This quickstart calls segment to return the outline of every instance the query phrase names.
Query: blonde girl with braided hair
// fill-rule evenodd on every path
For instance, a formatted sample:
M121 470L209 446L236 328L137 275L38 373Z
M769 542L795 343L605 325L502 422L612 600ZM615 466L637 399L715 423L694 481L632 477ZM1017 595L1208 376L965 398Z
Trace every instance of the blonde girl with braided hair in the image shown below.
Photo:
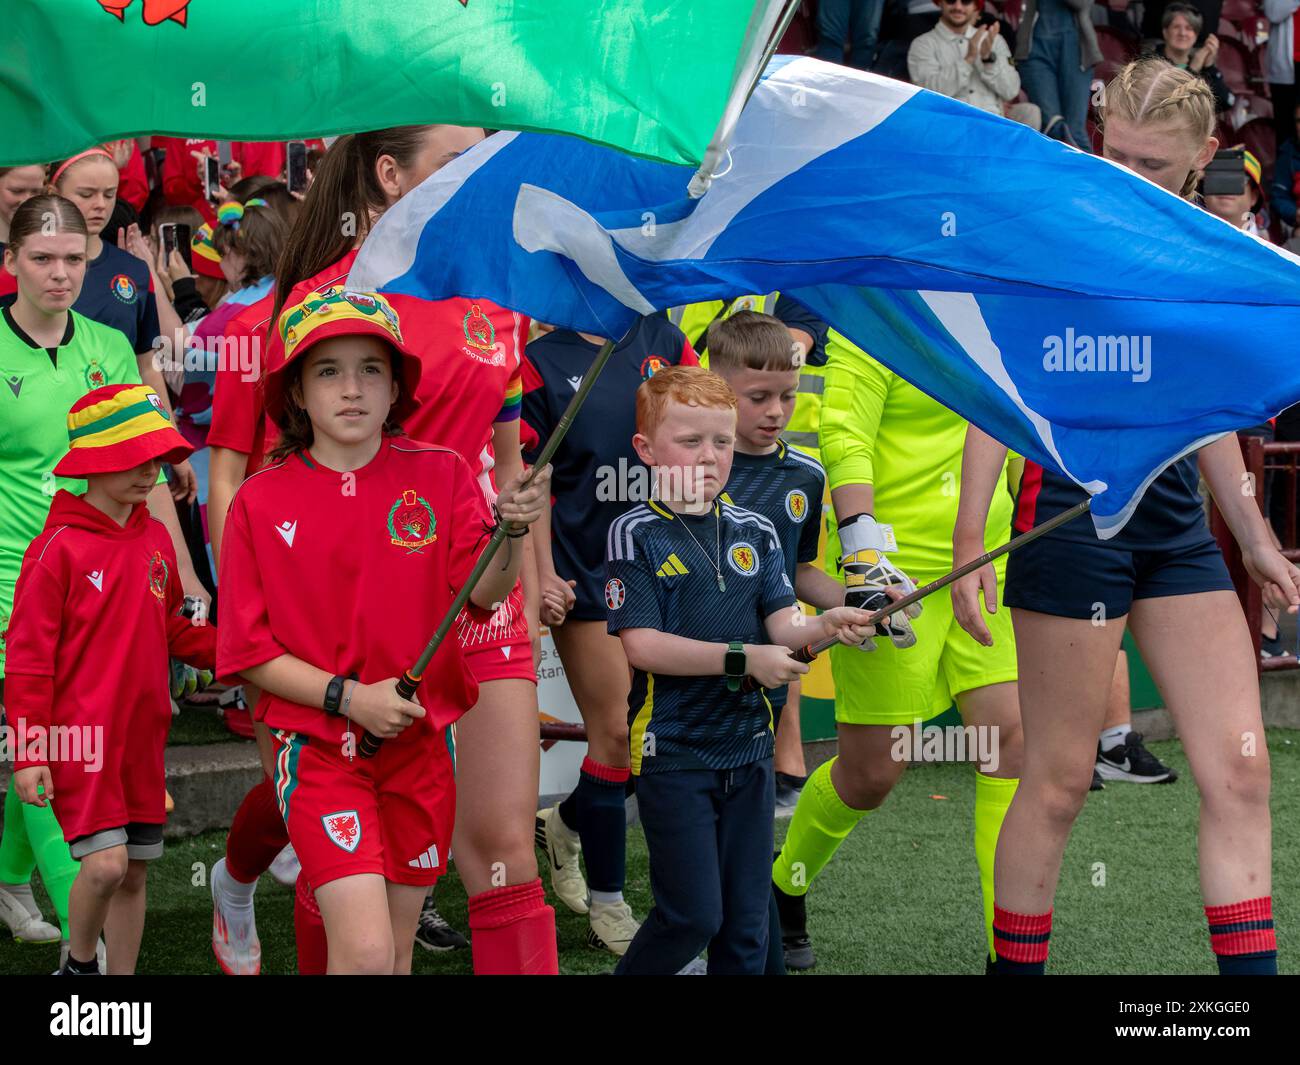
M1271 606L1295 612L1300 601L1300 572L1277 552L1255 499L1242 491L1245 470L1235 436L1227 435L1174 462L1154 479L1124 530L1103 543L1086 520L1066 524L1009 556L1003 600L1011 609L1018 655L1024 758L1020 784L1004 821L995 860L994 942L998 974L1044 973L1062 855L1088 790L1121 637L1130 628L1177 727L1200 795L1199 858L1200 882L1213 952L1223 974L1275 974L1277 967L1271 901L1270 776L1260 711L1256 656L1220 551L1208 530L1198 489L1198 466L1242 551L1243 563ZM1105 156L1173 193L1190 199L1199 173L1215 153L1213 95L1202 80L1157 58L1130 63L1106 87L1102 110ZM966 438L952 563L957 566L983 553L985 521L1007 450L972 426ZM1085 498L1081 488L1054 472L1028 462L1017 499L1016 529L1029 530ZM957 621L979 642L992 643L978 597L994 611L998 595L993 567L987 566L952 587ZM1141 970L1160 968L1158 953L1151 948L1124 962Z

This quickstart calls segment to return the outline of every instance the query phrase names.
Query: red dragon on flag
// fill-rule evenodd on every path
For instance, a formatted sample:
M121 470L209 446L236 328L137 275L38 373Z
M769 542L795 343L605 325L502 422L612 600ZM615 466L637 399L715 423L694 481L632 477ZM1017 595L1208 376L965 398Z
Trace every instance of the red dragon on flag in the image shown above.
M143 18L146 25L155 26L169 19L183 26L186 25L187 9L191 0L143 0ZM103 9L123 21L126 9L130 7L134 0L96 0Z

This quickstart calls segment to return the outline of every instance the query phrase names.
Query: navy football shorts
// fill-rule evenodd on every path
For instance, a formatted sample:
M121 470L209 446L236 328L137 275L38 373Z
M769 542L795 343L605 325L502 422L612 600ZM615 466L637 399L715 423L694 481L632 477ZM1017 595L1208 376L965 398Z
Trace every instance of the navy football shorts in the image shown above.
M1084 619L1121 617L1128 613L1134 600L1175 596L1234 589L1217 542L1207 536L1182 546L1130 551L1097 541L1068 540L1048 534L1010 553L1006 572L1005 605L1060 617Z

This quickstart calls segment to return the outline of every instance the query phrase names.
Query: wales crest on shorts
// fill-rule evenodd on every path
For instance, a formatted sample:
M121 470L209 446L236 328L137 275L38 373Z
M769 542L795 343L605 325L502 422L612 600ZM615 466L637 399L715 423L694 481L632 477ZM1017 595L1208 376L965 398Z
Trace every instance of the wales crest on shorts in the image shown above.
M407 489L393 505L388 514L387 525L391 544L408 549L408 553L421 553L422 548L436 541L436 518L430 504L414 490Z
M348 853L354 853L359 844L361 836L361 824L356 810L347 810L321 816L322 824L327 835L333 843Z

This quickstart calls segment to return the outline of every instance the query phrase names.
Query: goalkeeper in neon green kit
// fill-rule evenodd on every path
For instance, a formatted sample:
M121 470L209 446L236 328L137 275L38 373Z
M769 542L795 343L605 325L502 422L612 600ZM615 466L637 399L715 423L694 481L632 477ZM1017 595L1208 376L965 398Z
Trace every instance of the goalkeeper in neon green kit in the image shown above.
M816 962L806 927L805 894L857 822L880 807L902 774L913 742L899 743L902 732L956 704L966 725L995 729L989 764L976 766L975 847L984 899L986 933L992 957L993 863L999 829L1018 782L1021 748L1015 645L1008 611L999 609L986 619L994 635L993 647L980 646L955 623L949 596L926 598L923 608L894 615L879 637L860 648L841 646L830 651L836 695L838 756L814 771L803 790L773 872L788 969L810 969ZM873 610L885 605L884 586L899 585L905 592L952 569L952 532L958 502L966 422L832 331L820 423L821 452L839 526L827 546L826 559L837 559L846 585L846 604ZM990 549L1009 539L1012 507L1004 469L1002 486L989 513L985 545Z

